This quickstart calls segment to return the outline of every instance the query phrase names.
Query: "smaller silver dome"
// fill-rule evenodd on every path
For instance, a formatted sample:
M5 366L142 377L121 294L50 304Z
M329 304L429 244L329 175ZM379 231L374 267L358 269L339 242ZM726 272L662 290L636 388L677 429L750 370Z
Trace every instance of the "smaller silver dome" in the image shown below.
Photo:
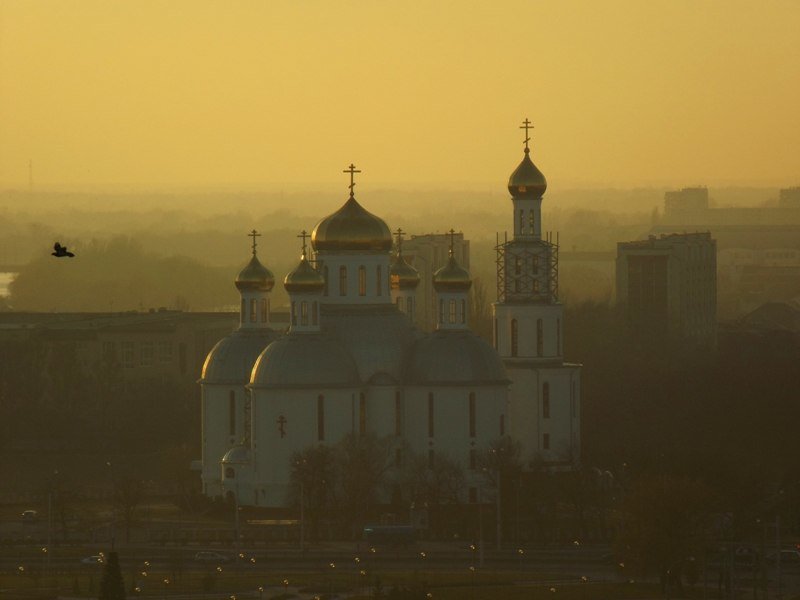
M214 346L207 356L202 371L200 384L235 384L244 385L249 382L252 369L259 355L269 344L280 335L273 330L265 329L255 330L238 330L223 338Z
M356 365L349 352L342 345L324 334L306 334L300 333L287 336L273 342L263 351L256 362L251 375L251 386L256 387L282 388L289 387L307 387L322 388L359 386L360 382Z
M469 330L438 330L416 341L410 352L406 370L406 382L412 385L500 385L510 383L503 362L495 350L481 338Z
M224 464L246 464L250 462L250 450L245 445L239 444L229 449L223 457L221 462Z

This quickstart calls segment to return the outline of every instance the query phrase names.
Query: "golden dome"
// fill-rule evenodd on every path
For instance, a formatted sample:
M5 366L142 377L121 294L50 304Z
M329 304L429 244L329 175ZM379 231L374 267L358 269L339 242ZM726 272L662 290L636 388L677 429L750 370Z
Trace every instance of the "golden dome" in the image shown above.
M433 283L437 292L465 292L470 289L472 282L469 272L458 264L451 252L451 254L446 265L435 272L433 276Z
M544 176L531 160L529 148L526 147L524 158L509 178L508 189L513 198L537 198L542 196L545 192L547 187L547 183Z
M321 220L315 227L312 233L312 244L315 250L330 252L360 252L379 253L388 252L392 245L392 238L388 227L383 220L365 210L355 199L351 192L350 199L337 211Z
M271 291L274 286L274 276L272 272L261 264L254 253L252 258L242 271L238 275L235 281L236 287L241 291L247 290L267 292Z
M404 257L398 253L395 257L390 267L390 279L392 289L411 289L416 288L420 280L420 275L418 271L406 261Z
M307 260L305 256L303 256L298 266L285 277L284 282L285 289L290 293L313 293L322 291L325 284L323 276L315 269L311 265Z

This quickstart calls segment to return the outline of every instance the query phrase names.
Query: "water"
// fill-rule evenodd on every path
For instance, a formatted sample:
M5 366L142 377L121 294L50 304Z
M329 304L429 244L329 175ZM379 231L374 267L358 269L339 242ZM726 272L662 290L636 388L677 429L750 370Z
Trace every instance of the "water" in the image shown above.
M0 272L0 296L8 296L8 287L11 282L17 273L11 272Z

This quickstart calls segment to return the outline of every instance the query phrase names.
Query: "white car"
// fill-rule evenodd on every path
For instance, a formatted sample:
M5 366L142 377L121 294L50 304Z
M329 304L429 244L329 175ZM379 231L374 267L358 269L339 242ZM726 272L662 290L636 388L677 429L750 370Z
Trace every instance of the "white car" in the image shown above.
M81 559L81 564L104 564L105 560L104 555L94 555Z

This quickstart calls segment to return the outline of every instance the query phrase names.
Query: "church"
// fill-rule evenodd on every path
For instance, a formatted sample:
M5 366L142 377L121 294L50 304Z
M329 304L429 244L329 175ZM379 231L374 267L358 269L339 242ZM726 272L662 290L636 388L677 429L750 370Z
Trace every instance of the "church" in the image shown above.
M394 243L388 224L362 207L354 194L356 168L351 163L349 197L338 210L316 223L308 249L304 231L301 261L282 281L290 297L289 331L275 331L270 324L270 295L276 277L257 257L254 235L251 259L234 281L241 295L240 327L215 345L206 358L201 375L203 493L211 497L234 497L240 505L280 507L288 505L292 454L317 444L335 444L349 434L374 434L432 459L440 453L462 464L469 493L463 500L473 502L482 474L475 470L474 453L486 451L496 439L507 435L521 444L525 464L535 460L555 468L572 468L580 456L580 365L564 363L562 348L563 307L558 300L558 246L541 230L541 204L547 181L530 159L527 119L524 157L509 179L514 224L513 235L497 245L498 297L494 305L494 346L470 331L468 320L471 277L450 251L449 261L432 276L438 310L435 331L423 333L412 324L420 275L402 254L402 236Z

